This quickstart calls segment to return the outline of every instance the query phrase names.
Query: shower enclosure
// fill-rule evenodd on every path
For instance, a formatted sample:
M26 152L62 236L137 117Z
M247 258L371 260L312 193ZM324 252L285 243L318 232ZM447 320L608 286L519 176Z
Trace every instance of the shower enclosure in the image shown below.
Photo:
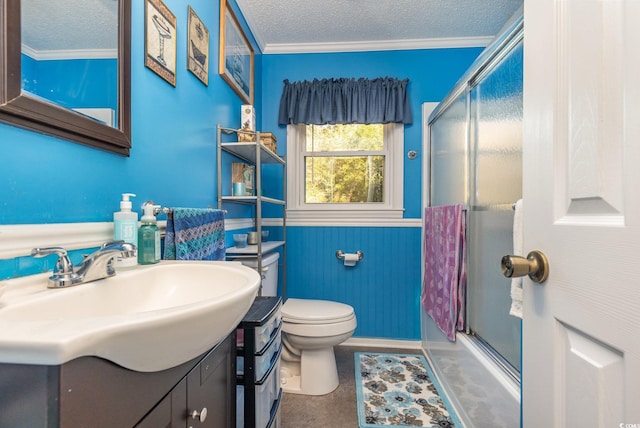
M517 384L519 383L521 338L521 320L508 314L511 305L510 281L503 277L500 270L501 255L513 253L513 205L522 195L522 150L523 22L520 18L482 54L431 115L428 122L430 144L428 204L432 206L462 204L467 210L467 331L471 342ZM434 345L432 340L439 341L428 319L423 321L425 351L429 355ZM433 363L437 364L439 359L436 351L430 354Z

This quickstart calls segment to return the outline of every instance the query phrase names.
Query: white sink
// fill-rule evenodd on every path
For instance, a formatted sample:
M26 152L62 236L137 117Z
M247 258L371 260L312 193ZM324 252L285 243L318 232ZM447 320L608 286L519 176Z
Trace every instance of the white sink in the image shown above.
M258 291L261 278L255 271L237 262L163 261L158 264L119 272L113 277L64 289L47 289L48 273L6 281L5 293L0 299L0 362L9 363L57 365L82 356L97 356L132 370L146 372L165 370L193 359L208 350L234 330L250 307Z

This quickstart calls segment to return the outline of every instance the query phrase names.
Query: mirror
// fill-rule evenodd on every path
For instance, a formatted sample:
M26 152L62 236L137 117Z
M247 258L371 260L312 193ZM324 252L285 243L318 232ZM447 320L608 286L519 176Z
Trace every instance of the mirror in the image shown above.
M2 70L0 93L0 120L7 123L128 156L130 152L130 2L123 0L93 0L94 20L100 21L111 14L117 16L117 23L108 24L108 20L101 24L116 26L112 31L96 31L78 38L84 44L79 44L50 22L44 22L43 15L51 20L66 19L75 12L79 12L78 22L88 22L86 0L43 1L56 4L56 13L41 14L43 0L0 0L0 66ZM74 59L69 61L69 52L91 52L92 61ZM70 83L51 79L55 74L71 75ZM102 52L108 61L95 60L96 52ZM80 33L76 24L66 23L66 27L73 26L75 35ZM59 60L61 54L67 61ZM74 75L69 69L78 70Z

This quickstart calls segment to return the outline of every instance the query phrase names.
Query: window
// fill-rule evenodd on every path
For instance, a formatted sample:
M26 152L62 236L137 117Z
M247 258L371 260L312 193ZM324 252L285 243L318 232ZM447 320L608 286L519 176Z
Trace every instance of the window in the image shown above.
M350 124L346 125L289 125L287 134L288 172L287 188L288 198L288 220L305 219L320 219L324 220L374 218L402 218L403 206L403 168L404 126L400 124Z

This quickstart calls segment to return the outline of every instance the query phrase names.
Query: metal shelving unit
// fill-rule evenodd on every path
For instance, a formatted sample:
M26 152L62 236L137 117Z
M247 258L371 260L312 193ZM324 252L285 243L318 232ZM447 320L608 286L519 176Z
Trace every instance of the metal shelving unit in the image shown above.
M283 247L282 267L283 295L286 295L286 201L262 195L262 165L271 164L281 165L283 170L283 195L286 195L286 161L264 145L260 143L260 133L258 132L228 128L217 125L217 166L218 208L223 210L223 204L228 203L248 204L255 206L255 227L257 234L257 244L241 248L231 247L227 249L227 255L235 259L253 257L257 259L257 266L258 272L262 272L262 261L263 255L280 247ZM237 196L223 195L222 182L222 151L229 153L237 158L255 166L255 196ZM282 206L282 241L262 241L262 207L264 203ZM237 136L241 134L248 134L253 137L253 141L247 142L223 142L223 135L233 135Z

